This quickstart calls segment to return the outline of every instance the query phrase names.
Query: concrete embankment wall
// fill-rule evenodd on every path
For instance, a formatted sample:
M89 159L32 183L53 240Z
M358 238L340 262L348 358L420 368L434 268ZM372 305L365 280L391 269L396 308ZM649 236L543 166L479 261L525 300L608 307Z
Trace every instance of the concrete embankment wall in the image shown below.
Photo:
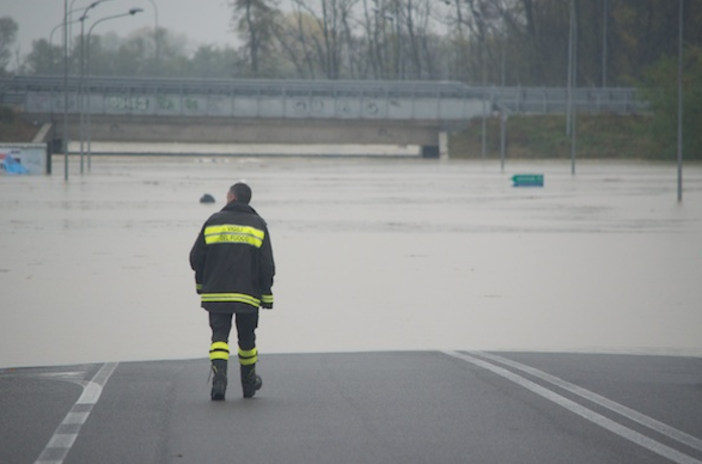
M432 145L437 145L439 132L436 122L419 121L333 120L250 119L161 117L123 116L100 116L91 116L89 127L86 120L83 125L85 138L89 133L91 141L110 142L156 142L215 143L351 144ZM80 140L80 118L73 116L69 118L69 139ZM55 118L55 134L62 134L62 119Z
M289 119L254 119L128 116L120 115L94 115L89 118L72 115L68 117L69 152L81 152L80 140L84 141L82 150L87 150L86 141L90 139L91 153L211 154L254 155L283 155L288 154L358 156L379 155L439 157L440 133L435 121L412 120L408 121ZM52 138L60 139L63 134L63 119L54 115L54 129L46 141Z

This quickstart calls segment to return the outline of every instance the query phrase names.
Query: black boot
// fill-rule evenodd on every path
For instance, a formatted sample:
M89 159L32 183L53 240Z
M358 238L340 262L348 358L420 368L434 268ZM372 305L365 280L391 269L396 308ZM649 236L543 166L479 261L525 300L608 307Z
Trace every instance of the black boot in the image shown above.
M255 363L250 365L241 365L241 378L243 394L244 398L252 398L255 394L262 386L262 381L261 377L256 374L255 367Z
M212 367L213 377L211 393L211 400L216 401L223 401L225 398L225 394L227 386L227 360L212 360Z

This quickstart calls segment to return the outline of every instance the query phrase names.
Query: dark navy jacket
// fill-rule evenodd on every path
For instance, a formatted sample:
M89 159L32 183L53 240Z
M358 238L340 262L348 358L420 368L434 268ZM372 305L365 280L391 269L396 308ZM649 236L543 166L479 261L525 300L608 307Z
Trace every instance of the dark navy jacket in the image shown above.
M261 307L272 308L273 302L272 289L275 271L270 235L265 221L249 205L235 201L226 205L221 211L214 214L205 222L190 252L190 265L195 272L196 288L201 297L201 306L208 311L231 313L254 312Z

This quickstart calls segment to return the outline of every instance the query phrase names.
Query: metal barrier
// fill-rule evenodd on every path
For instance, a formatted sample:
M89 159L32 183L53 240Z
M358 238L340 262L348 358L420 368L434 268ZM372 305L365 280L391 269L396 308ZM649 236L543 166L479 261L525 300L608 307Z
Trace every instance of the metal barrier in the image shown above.
M483 102L489 102L485 111L537 114L566 112L570 101L576 111L585 112L634 113L647 110L647 104L637 98L636 90L631 88L575 88L570 99L566 88L508 87L475 87L452 81L373 81L226 79L185 79L94 77L86 79L71 75L65 82L63 76L17 76L0 80L0 102L18 104L31 113L64 113L64 87L68 93L68 113L88 112L92 114L132 114L152 116L200 116L205 117L358 119L462 121L483 114Z

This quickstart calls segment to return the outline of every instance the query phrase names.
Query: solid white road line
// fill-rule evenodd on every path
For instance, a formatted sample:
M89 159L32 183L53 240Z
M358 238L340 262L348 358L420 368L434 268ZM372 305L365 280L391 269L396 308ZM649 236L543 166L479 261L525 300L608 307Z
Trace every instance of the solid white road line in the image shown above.
M93 407L98 401L104 386L119 363L107 363L102 366L91 380L85 385L82 394L60 424L37 460L34 464L62 464L78 436L81 427L86 422Z
M619 414L631 420L647 427L659 433L697 450L702 452L702 440L654 419L639 412L601 396L595 393L539 370L508 359L497 355L481 352L475 352L471 351L470 354L498 362L522 371L584 398L590 401Z
M641 434L564 397L550 390L504 368L470 355L454 351L442 351L446 355L454 357L485 369L511 381L520 386L584 418L601 427L678 464L702 464L702 462L694 458Z

